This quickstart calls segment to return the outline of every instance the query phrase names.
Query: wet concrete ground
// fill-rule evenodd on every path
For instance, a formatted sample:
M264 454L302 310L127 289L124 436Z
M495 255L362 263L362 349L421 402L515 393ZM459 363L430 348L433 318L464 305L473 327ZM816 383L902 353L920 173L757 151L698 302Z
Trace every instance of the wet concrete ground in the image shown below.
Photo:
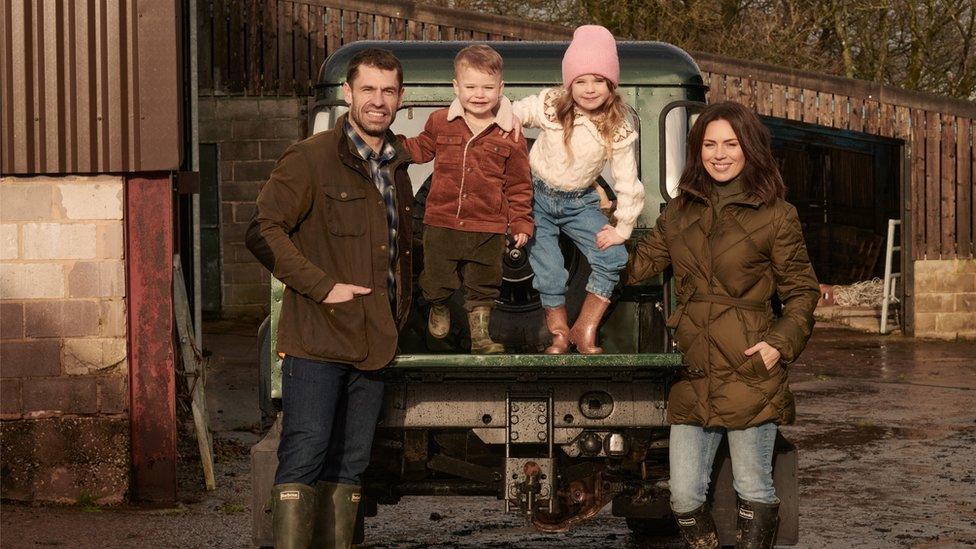
M797 424L783 429L798 448L801 497L800 547L906 547L939 548L976 546L976 343L921 341L894 336L881 336L819 326L807 350L792 370L791 384L797 397ZM258 426L254 326L223 323L208 326L207 347L215 353L210 380L210 403L216 442L218 490L210 494L202 490L202 477L191 437L182 442L180 503L167 509L36 507L4 503L0 512L0 547L247 547L250 542L250 494L246 448L258 439ZM648 547L631 536L625 523L605 512L569 533L545 536L525 527L520 518L504 515L502 503L491 498L450 498L412 497L393 507L380 506L379 515L367 521L367 547Z

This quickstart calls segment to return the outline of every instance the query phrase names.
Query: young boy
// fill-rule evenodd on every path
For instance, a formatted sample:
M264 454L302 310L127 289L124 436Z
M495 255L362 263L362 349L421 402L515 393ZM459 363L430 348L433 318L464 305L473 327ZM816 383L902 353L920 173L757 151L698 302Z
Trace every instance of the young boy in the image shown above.
M453 83L456 97L451 106L431 114L422 133L404 142L415 163L425 163L436 159L424 217L424 269L420 277L420 284L425 298L431 305L427 327L434 338L444 338L450 330L450 313L446 303L463 280L471 337L471 352L477 354L495 354L504 352L504 346L493 341L489 334L489 320L492 307L499 294L502 275L502 261L506 246L506 233L510 231L516 247L524 246L533 233L532 208L533 193L525 137L515 131L511 103L502 94L502 58L496 51L485 45L473 45L460 51L454 60L455 76Z

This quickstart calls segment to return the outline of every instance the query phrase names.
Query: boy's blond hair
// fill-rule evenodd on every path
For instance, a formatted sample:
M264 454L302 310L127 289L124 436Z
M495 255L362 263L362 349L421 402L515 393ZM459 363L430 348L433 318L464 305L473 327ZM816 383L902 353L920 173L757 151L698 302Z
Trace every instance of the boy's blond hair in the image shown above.
M454 60L455 75L457 75L462 67L469 67L479 71L492 75L501 75L503 67L503 60L499 53L488 45L479 44L466 47L457 54Z

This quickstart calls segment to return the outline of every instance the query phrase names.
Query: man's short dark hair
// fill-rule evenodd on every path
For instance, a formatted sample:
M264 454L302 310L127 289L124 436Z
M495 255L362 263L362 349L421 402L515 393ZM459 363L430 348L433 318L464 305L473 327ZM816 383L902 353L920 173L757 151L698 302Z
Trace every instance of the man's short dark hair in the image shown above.
M346 81L350 86L358 74L360 65L363 65L383 70L395 70L397 78L398 87L402 87L403 81L403 76L401 63L398 59L391 51L377 48L369 48L356 53L350 60L348 64Z

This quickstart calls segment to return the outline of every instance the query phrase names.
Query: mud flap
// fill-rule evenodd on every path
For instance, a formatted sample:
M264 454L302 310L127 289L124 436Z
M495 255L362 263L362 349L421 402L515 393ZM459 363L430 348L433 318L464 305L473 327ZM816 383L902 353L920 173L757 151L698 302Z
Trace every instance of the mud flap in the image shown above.
M798 541L798 491L797 468L797 449L778 432L774 449L773 472L775 491L781 502L779 513L780 522L776 541L776 545L796 545ZM719 540L722 545L734 545L736 536L736 495L732 485L732 469L727 440L724 440L717 453L714 465L712 484L714 491L712 502L714 519L719 535Z
M274 476L278 465L277 450L281 434L281 415L279 414L274 424L265 437L251 448L250 454L251 460L251 475L252 497L251 507L252 521L252 544L257 547L270 547L274 545L271 515L270 498L274 481Z

